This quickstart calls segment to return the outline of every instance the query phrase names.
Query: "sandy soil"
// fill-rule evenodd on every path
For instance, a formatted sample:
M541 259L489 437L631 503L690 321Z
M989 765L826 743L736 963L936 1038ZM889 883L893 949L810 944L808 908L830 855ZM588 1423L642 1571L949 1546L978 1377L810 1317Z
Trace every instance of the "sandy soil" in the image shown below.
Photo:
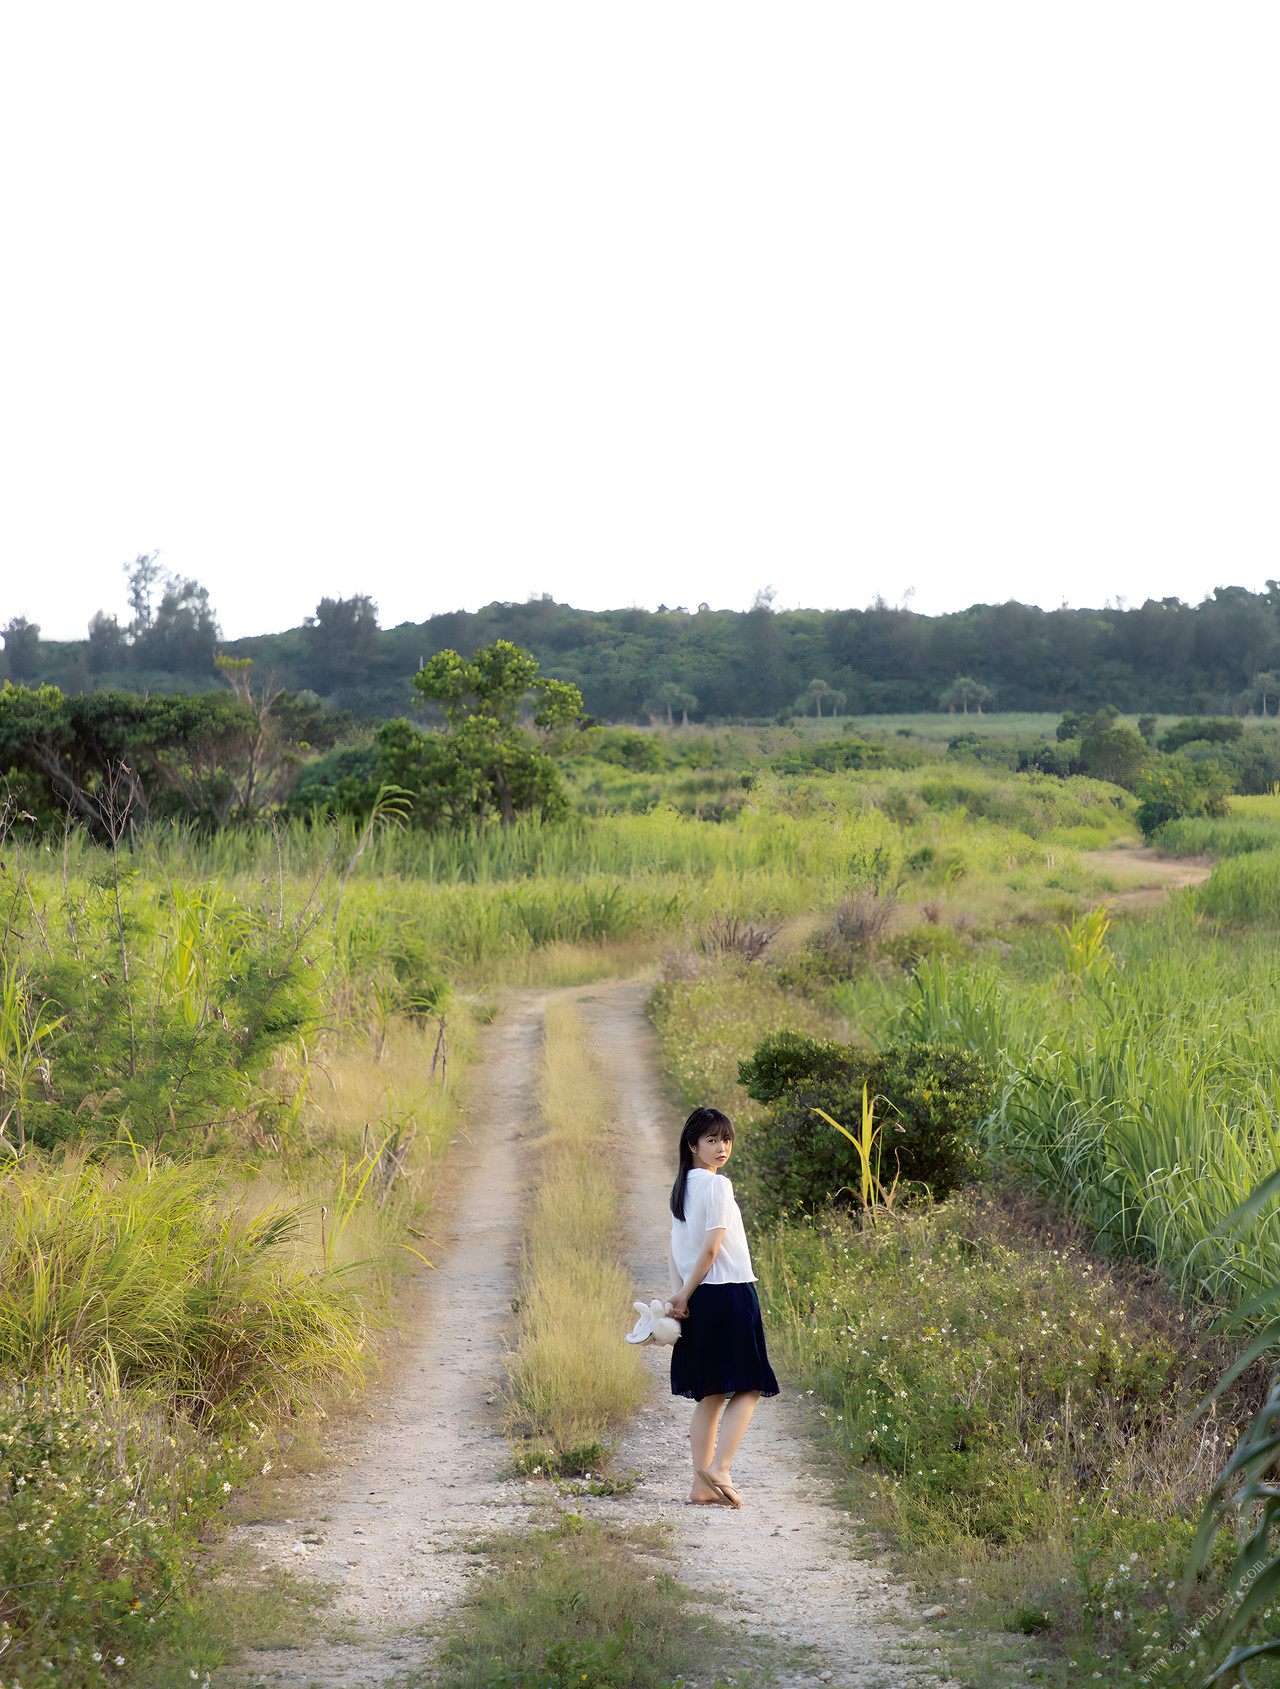
M646 1349L654 1395L620 1440L614 1469L643 1474L632 1495L560 1498L549 1484L500 1478L508 1460L494 1400L503 1375L526 1177L521 1140L536 1127L536 1081L546 995L514 995L490 1032L473 1115L473 1158L453 1215L455 1238L433 1274L423 1271L422 1326L406 1339L400 1365L371 1403L366 1432L314 1483L300 1485L291 1513L234 1530L233 1544L253 1546L255 1566L285 1566L334 1585L333 1630L346 1626L349 1639L251 1657L244 1667L214 1674L215 1685L285 1683L321 1686L391 1685L433 1658L439 1619L454 1608L479 1570L463 1548L484 1531L532 1524L563 1504L596 1518L670 1522L679 1574L722 1618L777 1643L779 1680L885 1689L945 1681L936 1638L920 1620L919 1605L882 1565L860 1558L852 1521L836 1509L807 1432L807 1407L793 1387L761 1406L734 1469L746 1505L741 1511L683 1506L688 1484L687 1403L674 1403L667 1390L668 1351ZM628 1229L625 1245L640 1296L666 1290L667 1199L680 1112L662 1092L656 1038L643 1012L645 985L623 981L563 993L581 1004L591 1043L612 1083L619 1122L630 1148L625 1171Z
M1114 848L1083 853L1080 861L1112 878L1118 889L1099 900L1111 908L1146 908L1163 902L1168 891L1198 885L1208 878L1214 864L1210 857L1171 857L1149 846L1121 845Z

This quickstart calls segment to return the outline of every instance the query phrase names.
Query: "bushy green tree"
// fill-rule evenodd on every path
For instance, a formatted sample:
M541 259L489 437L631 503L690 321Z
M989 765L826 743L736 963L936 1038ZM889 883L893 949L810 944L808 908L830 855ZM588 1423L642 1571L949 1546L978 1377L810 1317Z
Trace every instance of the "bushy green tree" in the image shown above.
M3 629L4 647L10 680L23 681L36 677L40 666L40 627L21 615L11 619Z
M881 1131L881 1179L889 1186L896 1175L943 1198L975 1173L979 1164L975 1125L991 1111L996 1097L994 1078L979 1056L953 1045L909 1041L892 1043L875 1050L783 1032L760 1043L750 1060L740 1063L738 1076L752 1098L768 1105L766 1119L744 1136L742 1159L755 1201L770 1215L794 1211L815 1212L831 1202L854 1201L860 1182L860 1165L855 1147L814 1111L820 1108L855 1132L861 1117L863 1085L874 1100Z
M950 685L942 692L938 700L939 707L953 711L958 705L966 715L972 704L978 713L982 713L983 705L993 702L993 694L989 688L967 675L957 675Z
M423 731L404 719L387 722L375 733L376 775L359 793L354 806L370 809L377 786L392 785L411 795L415 823L426 826L480 822L495 814L508 825L520 814L535 812L549 819L565 812L568 803L554 755L583 724L582 698L576 687L540 674L537 660L507 641L496 641L467 660L454 651L438 652L415 677L414 684L423 701L436 705L446 718L444 729ZM532 723L540 742L520 722L525 703L532 702Z
M323 695L343 687L359 687L367 684L378 653L377 606L368 595L356 595L349 599L324 597L320 601L313 616L307 617L304 625L305 683Z
M9 773L23 804L43 822L58 824L66 815L103 841L116 830L167 817L183 817L214 829L279 804L295 777L304 747L324 742L337 724L284 693L254 697L245 683L240 697L228 692L143 697L123 692L66 695L50 685L33 689L8 683L0 690L0 771Z
M1144 771L1136 785L1138 804L1136 819L1145 836L1151 839L1166 822L1188 816L1222 816L1229 812L1230 777L1214 762L1191 763L1177 757L1166 757Z
M1159 749L1167 755L1176 754L1185 745L1195 741L1226 744L1240 740L1244 734L1244 723L1237 717L1215 718L1189 717L1181 720L1160 736Z
M152 668L190 676L208 674L212 668L220 632L207 588L193 578L168 576L152 625L137 642L135 661L139 668Z
M1280 731L1272 724L1251 731L1240 739L1232 742L1192 741L1184 746L1180 754L1185 760L1195 763L1213 762L1230 781L1232 790L1244 795L1255 795L1272 792L1280 780Z
M1094 729L1084 734L1080 741L1079 760L1081 771L1088 775L1132 790L1150 754L1148 745L1141 735L1129 727L1121 725Z
M1107 731L1115 724L1119 711L1108 705L1092 711L1065 711L1056 729L1056 738L1059 744L1082 739L1085 735Z

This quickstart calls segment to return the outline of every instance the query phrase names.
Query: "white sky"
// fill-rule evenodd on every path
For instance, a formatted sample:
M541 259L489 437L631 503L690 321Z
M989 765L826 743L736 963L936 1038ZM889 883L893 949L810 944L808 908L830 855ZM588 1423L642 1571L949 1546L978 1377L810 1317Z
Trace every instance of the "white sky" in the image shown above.
M372 593L384 624L541 591L581 605L745 605L771 581L782 605L863 605L878 593L928 612L1014 596L1046 604L1203 593L1280 574L1277 413L1280 402L1280 223L1277 218L1280 8L1259 3L842 0L836 4L585 0L182 4L94 3L7 6L0 28L0 615L28 614L52 637L80 637L94 608L124 609L122 562L144 548L208 585L228 637L297 624L323 594Z

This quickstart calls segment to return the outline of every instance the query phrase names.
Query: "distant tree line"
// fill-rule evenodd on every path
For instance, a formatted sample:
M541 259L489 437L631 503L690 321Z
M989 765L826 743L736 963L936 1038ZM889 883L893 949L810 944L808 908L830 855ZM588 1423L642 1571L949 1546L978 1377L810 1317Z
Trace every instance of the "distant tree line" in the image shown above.
M152 692L218 688L215 653L255 660L256 670L294 693L313 693L330 708L386 718L402 715L411 700L413 675L445 649L469 658L498 639L514 643L534 655L544 674L577 687L593 717L620 722L761 720L799 714L860 716L939 709L957 712L1115 709L1125 712L1274 715L1280 712L1280 584L1271 581L1262 594L1226 586L1194 606L1169 597L1130 608L1044 610L1011 601L933 617L878 602L865 609L775 611L767 591L746 612L683 609L580 611L544 596L382 629L371 597L324 598L298 628L221 644L208 591L193 580L162 573L155 553L127 565L131 616L125 622L99 611L82 642L41 642L39 628L17 616L3 629L8 679L56 683L68 693L145 680Z

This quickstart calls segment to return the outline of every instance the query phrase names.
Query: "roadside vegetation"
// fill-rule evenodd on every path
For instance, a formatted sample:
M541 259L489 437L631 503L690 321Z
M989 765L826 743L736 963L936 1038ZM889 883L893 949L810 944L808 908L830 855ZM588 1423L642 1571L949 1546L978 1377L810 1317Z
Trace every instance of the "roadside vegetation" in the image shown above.
M908 878L882 881L877 901L780 934L756 956L693 945L667 956L652 1008L682 1100L712 1101L738 1115L737 1177L750 1199L763 1300L790 1372L814 1394L833 1452L847 1463L850 1505L946 1614L938 1641L962 1679L991 1669L989 1633L1004 1626L1044 1641L1043 1681L1130 1681L1158 1661L1157 1682L1196 1685L1226 1654L1216 1646L1236 1601L1224 1536L1189 1589L1182 1582L1203 1509L1229 1454L1266 1397L1266 1357L1229 1376L1280 1283L1274 1198L1232 1224L1246 1199L1275 1169L1274 933L1262 908L1229 925L1212 918L1220 876L1258 855L1225 861L1198 890L1175 894L1150 914L1112 917L1059 887L1010 919L992 919L992 889L972 874L942 891L936 929L956 941L908 951L893 940L919 917ZM932 1103L922 1111L910 1069L916 1053L931 1066ZM1249 1682L1270 1683L1267 1661L1250 1666ZM1276 1633L1260 1608L1254 1640ZM1225 1377L1229 1386L1204 1413L1200 1407Z
M395 1319L405 1274L428 1275L461 1083L504 985L559 984L652 969L651 1010L677 1097L730 1110L769 1322L792 1378L814 1392L856 1515L947 1608L938 1643L971 1676L993 1625L1037 1637L1045 1681L1198 1681L1230 1623L1231 1555L1217 1531L1184 1589L1200 1514L1267 1386L1265 1352L1197 1412L1269 1316L1280 1265L1277 1200L1242 1205L1280 1161L1275 938L1280 919L1280 800L1269 794L1273 728L1102 713L1007 721L973 711L879 728L828 718L727 728L659 731L574 724L569 685L536 692L548 719L527 733L518 706L539 677L508 650L494 666L433 662L425 688L444 725L330 746L241 675L233 712L147 706L119 743L122 716L10 690L0 711L11 778L0 838L0 1676L32 1689L166 1680L232 1657L237 1635L303 1616L311 1595L263 1587L258 1607L214 1599L200 1569L227 1491L281 1463L291 1437L359 1392ZM539 1183L531 1201L508 1404L516 1461L607 1475L608 1442L644 1385L624 1344L631 1289L609 1248L618 1197L601 1145L607 1116L572 1008L548 1013ZM598 1683L659 1683L696 1641L674 1625L628 1679L607 1652L616 1612L585 1583L587 1560L640 1551L587 1533L500 1552L502 1589L534 1588L528 1622L499 1602L456 1647L456 1680L528 1688L577 1646ZM1205 882L1150 909L1125 904L1149 867L1142 841L1215 863ZM47 759L91 726L96 736L61 793Z
M733 1682L744 1665L758 1666L760 1651L704 1610L707 1596L688 1589L672 1574L666 1527L617 1527L563 1513L553 1527L500 1535L475 1545L490 1573L455 1622L439 1668L421 1682L453 1689L620 1689L663 1689L679 1681Z

